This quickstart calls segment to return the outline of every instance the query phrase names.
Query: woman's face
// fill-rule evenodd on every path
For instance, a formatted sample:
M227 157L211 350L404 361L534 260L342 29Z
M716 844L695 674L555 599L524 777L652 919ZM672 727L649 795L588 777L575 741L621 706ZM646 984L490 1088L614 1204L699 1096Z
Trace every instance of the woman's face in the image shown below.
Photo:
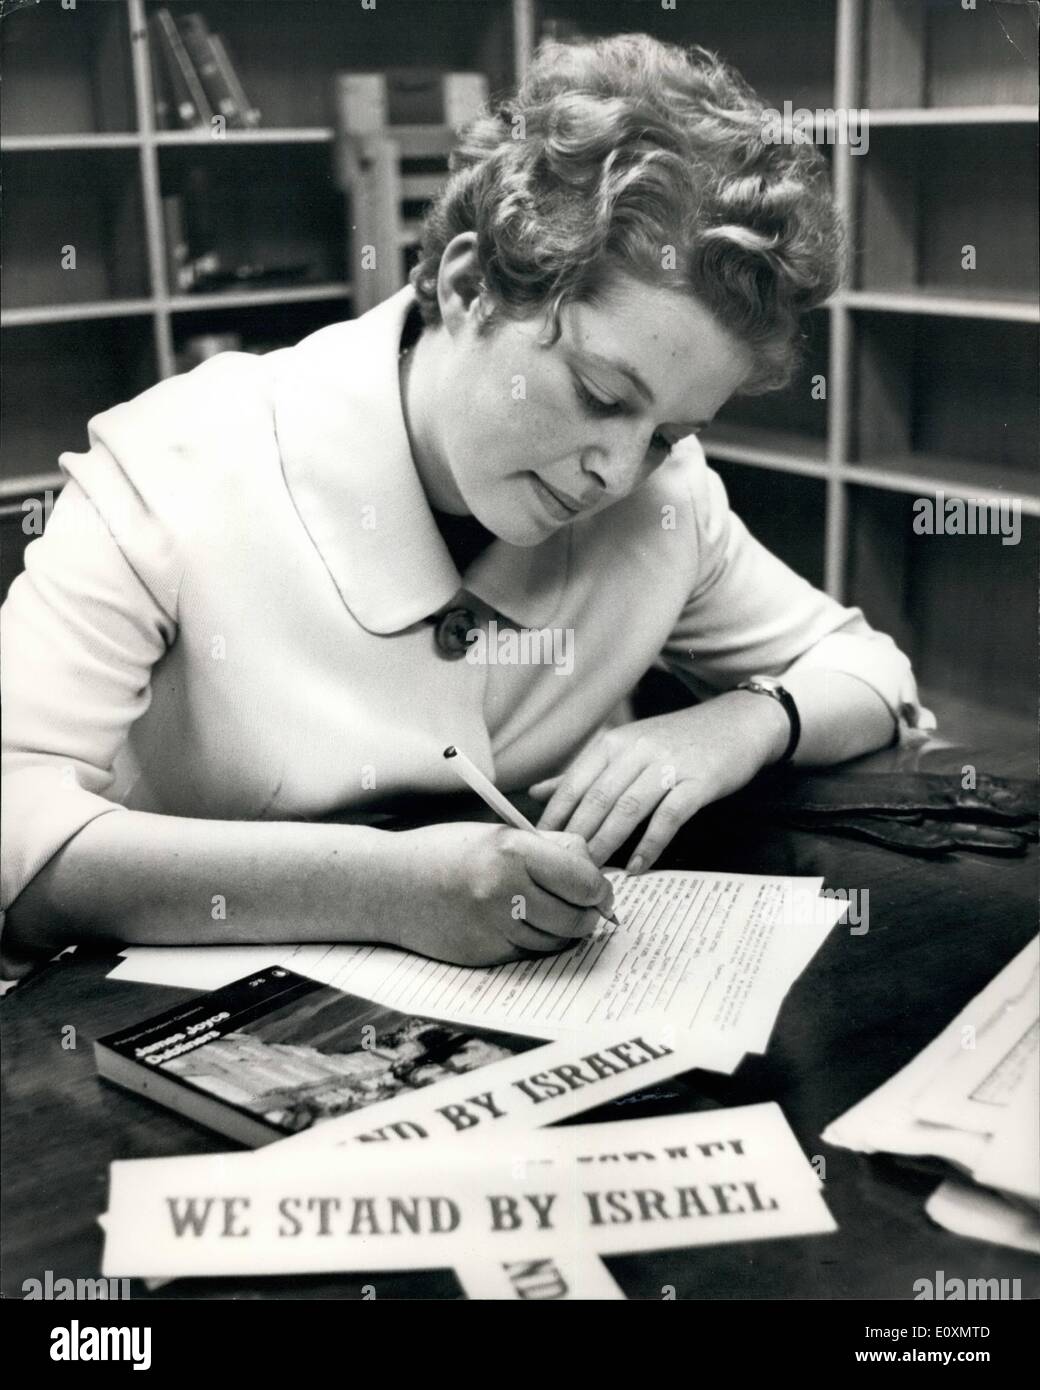
M692 298L620 275L600 303L565 305L560 312L561 336L550 346L544 345L546 323L543 314L520 321L503 320L480 333L475 298L442 305L444 331L437 331L436 389L431 395L429 442L436 448L441 484L435 504L452 511L472 513L491 533L514 545L533 546L578 518L604 509L636 489L663 461L678 440L703 428L745 379L751 367L750 353Z

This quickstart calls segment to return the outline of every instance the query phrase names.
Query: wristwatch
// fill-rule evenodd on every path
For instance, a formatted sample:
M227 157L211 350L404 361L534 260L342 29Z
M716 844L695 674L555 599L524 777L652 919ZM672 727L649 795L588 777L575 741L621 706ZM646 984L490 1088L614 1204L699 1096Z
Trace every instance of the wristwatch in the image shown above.
M790 723L790 736L786 747L776 765L790 762L798 746L801 733L801 723L796 703L788 690L776 678L766 675L754 676L737 686L737 689L765 695L778 701L786 712Z

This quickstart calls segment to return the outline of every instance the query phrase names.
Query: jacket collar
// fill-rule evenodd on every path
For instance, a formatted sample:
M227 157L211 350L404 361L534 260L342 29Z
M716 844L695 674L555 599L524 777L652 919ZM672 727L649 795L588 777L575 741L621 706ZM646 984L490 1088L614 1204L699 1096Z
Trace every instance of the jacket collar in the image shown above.
M398 358L401 333L415 294L409 285L358 319L321 329L287 352L280 363L274 398L275 424L284 478L295 508L348 610L368 632L384 635L404 630L448 604L463 587L522 627L546 626L559 606L567 576L571 544L569 528L555 533L539 546L527 549L496 541L460 576L442 539L412 459L400 398Z

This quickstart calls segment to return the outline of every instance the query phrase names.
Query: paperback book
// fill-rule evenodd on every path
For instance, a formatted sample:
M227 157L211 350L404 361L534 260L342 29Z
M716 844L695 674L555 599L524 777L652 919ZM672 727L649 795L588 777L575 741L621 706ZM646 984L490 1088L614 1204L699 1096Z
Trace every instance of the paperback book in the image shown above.
M94 1045L98 1073L107 1080L146 1097L249 1147L259 1147L376 1103L393 1099L544 1045L543 1039L446 1023L442 1020L400 1012L275 965L185 1002L143 1022L97 1040Z

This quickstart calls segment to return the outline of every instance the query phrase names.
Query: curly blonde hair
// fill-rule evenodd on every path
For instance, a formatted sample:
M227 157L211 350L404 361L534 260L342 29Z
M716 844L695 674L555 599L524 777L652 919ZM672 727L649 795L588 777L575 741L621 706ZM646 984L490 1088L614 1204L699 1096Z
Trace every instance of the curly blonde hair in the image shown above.
M585 43L543 45L515 97L477 118L462 134L450 162L451 177L424 221L421 257L410 275L426 325L440 323L436 281L444 248L458 233L475 232L478 263L490 304L488 319L548 311L551 338L558 336L561 304L598 299L618 269L649 283L691 294L712 311L719 323L750 348L755 366L744 393L764 392L787 384L798 361L800 315L818 306L840 285L844 263L844 233L831 197L824 160L812 145L771 143L762 138L767 116L763 104L738 73L703 48L683 49L637 33Z

